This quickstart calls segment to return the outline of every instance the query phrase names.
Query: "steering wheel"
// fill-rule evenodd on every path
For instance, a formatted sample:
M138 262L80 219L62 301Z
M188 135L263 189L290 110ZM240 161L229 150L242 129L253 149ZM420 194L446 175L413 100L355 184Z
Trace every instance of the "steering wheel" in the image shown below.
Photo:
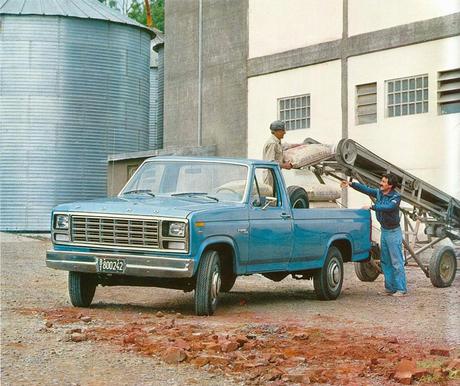
M216 193L229 193L238 195L238 191L237 193L236 191L232 189L227 187L222 187L224 188L220 188L216 190Z

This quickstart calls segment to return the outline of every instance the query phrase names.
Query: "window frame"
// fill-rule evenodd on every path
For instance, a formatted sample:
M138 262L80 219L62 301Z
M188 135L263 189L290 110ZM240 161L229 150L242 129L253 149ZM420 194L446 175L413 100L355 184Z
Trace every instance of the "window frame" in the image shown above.
M279 98L277 100L277 115L278 119L284 121L286 127L286 131L296 130L307 129L311 128L311 94L301 94L299 95L290 96ZM305 98L305 105L302 104L302 98ZM305 109L305 117L302 113L302 109ZM286 108L286 104L287 100L290 107ZM294 113L294 117L291 119L291 113ZM300 110L300 115L298 118L297 113ZM294 101L295 106L291 107L291 105ZM305 121L305 126L302 125L302 121ZM289 118L286 118L286 114L288 112ZM300 122L299 127L297 127L297 122ZM297 104L297 101L300 101L300 105ZM291 127L293 122L295 127Z
M428 73L405 77L404 77L385 80L385 118L394 118L427 113L429 112L429 77ZM421 106L421 111L417 111L418 105L419 103ZM421 79L421 87L418 86L418 80ZM414 88L411 88L411 81L414 81ZM404 89L404 82L407 82L407 89ZM420 91L422 99L418 99L418 94ZM391 95L393 98L393 103L389 103ZM404 100L404 94L407 93L407 100ZM393 113L389 113L391 108L393 108ZM413 112L411 112L411 107L413 104ZM412 101L411 92L414 96ZM396 114L397 108L400 113ZM397 84L399 88L396 90ZM404 114L404 109L407 112Z

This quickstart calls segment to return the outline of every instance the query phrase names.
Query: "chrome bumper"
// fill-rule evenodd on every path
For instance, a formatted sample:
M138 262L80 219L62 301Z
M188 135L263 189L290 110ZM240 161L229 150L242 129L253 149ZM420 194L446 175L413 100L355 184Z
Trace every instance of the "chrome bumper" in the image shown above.
M132 255L119 253L102 253L82 252L64 251L48 250L46 254L46 266L50 268L62 270L92 273L97 273L97 258L108 258L125 259L126 267L123 275L150 277L173 278L184 278L193 276L194 266L194 259L168 257Z

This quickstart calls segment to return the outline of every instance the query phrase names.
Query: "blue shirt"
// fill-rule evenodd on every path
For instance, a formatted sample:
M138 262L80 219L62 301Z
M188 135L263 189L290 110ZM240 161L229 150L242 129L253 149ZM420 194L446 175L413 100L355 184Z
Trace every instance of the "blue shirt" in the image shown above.
M392 190L387 194L383 194L380 189L372 188L356 182L351 183L351 187L358 191L373 197L376 198L375 204L371 206L371 210L375 210L377 219L384 229L393 229L399 227L400 221L399 209L401 198L400 194L394 190Z

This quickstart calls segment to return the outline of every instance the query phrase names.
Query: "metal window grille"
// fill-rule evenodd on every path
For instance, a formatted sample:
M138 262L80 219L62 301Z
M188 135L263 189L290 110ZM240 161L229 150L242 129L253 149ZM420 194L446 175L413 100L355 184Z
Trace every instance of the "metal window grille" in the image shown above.
M424 113L428 112L428 75L413 76L415 77L390 80L386 81L387 97L387 116L392 117L416 114Z
M460 68L452 70L444 71L438 73L438 110L439 114L443 114L460 113Z
M310 128L310 95L299 95L301 96L296 96L278 99L278 118L285 122L286 130L292 130Z
M377 83L377 82L359 85L356 86L356 125L364 124L373 123L377 121Z

